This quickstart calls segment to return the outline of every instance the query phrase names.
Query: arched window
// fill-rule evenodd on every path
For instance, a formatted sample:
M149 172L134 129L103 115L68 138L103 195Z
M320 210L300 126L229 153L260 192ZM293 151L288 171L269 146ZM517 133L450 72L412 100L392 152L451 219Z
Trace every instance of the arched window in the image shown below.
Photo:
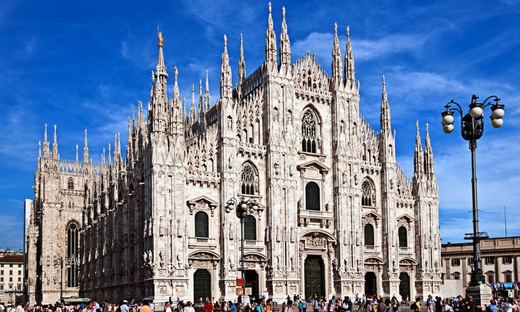
M317 153L317 124L316 119L313 113L309 110L304 113L302 121L302 152Z
M208 238L209 236L209 224L208 215L204 212L200 211L195 214L195 237L200 238Z
M252 216L249 215L245 217L244 222L244 239L247 240L255 240L257 239L256 230L256 219Z
M401 247L408 247L407 240L407 229L403 226L402 226L398 229L399 245Z
M251 164L247 163L243 166L242 170L241 179L241 193L244 194L250 195L254 195L258 192L257 187L257 177L256 172L254 168Z
M364 181L362 185L362 206L372 206L372 189L371 185L369 181Z
M365 245L368 246L374 246L374 228L372 224L366 224L364 229L364 233Z
M319 211L320 209L320 190L318 185L314 182L308 182L306 186L305 191L306 209L309 210L315 210Z
M62 263L67 269L67 287L78 287L78 264L76 260L78 257L78 226L75 222L71 222L68 227L67 240L67 259L68 259L67 263Z
M72 178L70 178L68 179L67 188L69 190L73 190L74 188L74 182Z

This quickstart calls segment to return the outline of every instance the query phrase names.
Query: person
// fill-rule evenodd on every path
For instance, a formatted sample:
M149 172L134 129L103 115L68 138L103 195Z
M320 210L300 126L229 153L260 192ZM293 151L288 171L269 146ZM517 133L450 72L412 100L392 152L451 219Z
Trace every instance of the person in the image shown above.
M193 303L191 301L187 301L187 302L183 310L185 312L195 312L195 310L193 306Z
M435 310L435 302L433 298L432 299L432 295L428 295L426 302L426 307L427 305L428 312L434 312Z
M264 312L264 309L265 301L266 300L262 299L257 303L259 304L255 307L255 311L258 312Z
M20 303L17 305L16 312L25 312L24 305L21 303Z
M264 312L272 312L272 299L267 299L264 309Z
M204 312L213 312L214 308L212 303L211 302L209 298L206 301L206 303L203 308L204 310Z
M413 304L411 306L412 310L417 311L415 312L421 311L420 301L418 297Z
M395 296L393 296L391 300L392 311L395 312L397 312L399 309L399 302Z
M451 306L447 300L444 303L443 311L446 312L454 312L454 310L452 306Z
M164 312L173 312L169 301L167 302L165 302L164 308Z
M289 299L288 301L287 299L287 304L283 312L292 312L293 305L293 301Z
M467 298L466 311L471 312L476 312L477 310L477 305L475 301L474 301L472 296L468 296Z
M442 298L440 296L436 296L435 307L435 312L442 312L443 310L442 302Z
M379 298L377 301L378 303L376 307L377 311L378 312L385 312L387 309L387 305L384 303L382 298Z
M152 308L149 305L149 300L143 300L143 304L140 309L141 312L154 312Z
M491 299L493 300L490 300L490 304L486 306L486 311L489 312L496 312L498 311L498 307L495 300Z
M503 307L502 311L505 312L511 312L515 309L515 305L513 299L514 298L509 298L506 300L504 300Z
M230 312L237 312L237 307L233 302L229 301L228 300L228 304Z

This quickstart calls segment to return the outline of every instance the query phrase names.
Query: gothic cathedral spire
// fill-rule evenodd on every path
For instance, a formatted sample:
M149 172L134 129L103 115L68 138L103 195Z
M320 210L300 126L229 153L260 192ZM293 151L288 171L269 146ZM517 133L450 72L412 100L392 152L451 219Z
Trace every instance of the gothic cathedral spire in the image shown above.
M240 38L240 54L238 68L238 82L240 86L245 80L246 78L246 66L244 56L243 40L243 36L241 33Z
M391 124L390 109L387 96L386 83L385 78L386 77L382 76L382 83L383 87L382 94L382 99L380 113L380 123L381 127L380 132L380 145L380 153L381 161L386 162L395 162L395 156L394 137L391 128Z
M270 1L268 7L268 28L266 32L266 42L265 51L266 59L266 63L273 65L277 65L277 56L276 37L274 29L274 24L272 16L272 9Z
M347 87L347 88L351 89L355 87L355 73L354 58L351 44L349 27L346 28L347 38L346 48L345 59L345 76L345 83Z
M341 85L343 79L342 78L342 67L341 54L337 30L337 23L335 23L334 26L334 38L332 56L332 62L331 67L332 75L332 79L334 87L337 88Z
M284 6L282 9L282 30L280 36L280 72L290 73L291 57L291 53L289 36L287 30L287 25L285 17L285 13L286 11Z
M220 87L220 95L221 99L226 98L232 98L232 83L231 68L229 64L229 57L227 49L227 37L225 34L223 38L224 44L224 50L222 54L221 74Z

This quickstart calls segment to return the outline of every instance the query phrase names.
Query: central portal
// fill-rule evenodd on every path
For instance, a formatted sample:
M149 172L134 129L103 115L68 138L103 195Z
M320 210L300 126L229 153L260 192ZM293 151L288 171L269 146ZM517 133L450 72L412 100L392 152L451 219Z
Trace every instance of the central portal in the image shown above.
M320 256L311 255L306 258L304 266L305 281L305 299L308 300L312 296L325 296L324 285L324 267L322 257Z

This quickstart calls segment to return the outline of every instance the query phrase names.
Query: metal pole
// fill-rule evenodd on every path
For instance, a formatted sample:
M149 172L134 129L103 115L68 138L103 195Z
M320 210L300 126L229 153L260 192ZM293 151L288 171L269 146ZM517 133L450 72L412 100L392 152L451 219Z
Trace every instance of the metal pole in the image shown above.
M63 258L60 258L61 275L60 288L60 304L63 300Z
M481 258L480 245L480 234L479 230L478 209L477 185L476 170L476 157L475 152L477 145L476 139L469 140L469 147L471 151L472 179L471 181L472 185L472 202L473 224L473 261L474 269L472 273L471 280L471 286L478 286L480 282L484 283L485 281L482 274Z
M242 215L240 216L241 226L241 263L242 277L244 285L243 287L243 291L245 294L246 281L244 257L244 216Z

